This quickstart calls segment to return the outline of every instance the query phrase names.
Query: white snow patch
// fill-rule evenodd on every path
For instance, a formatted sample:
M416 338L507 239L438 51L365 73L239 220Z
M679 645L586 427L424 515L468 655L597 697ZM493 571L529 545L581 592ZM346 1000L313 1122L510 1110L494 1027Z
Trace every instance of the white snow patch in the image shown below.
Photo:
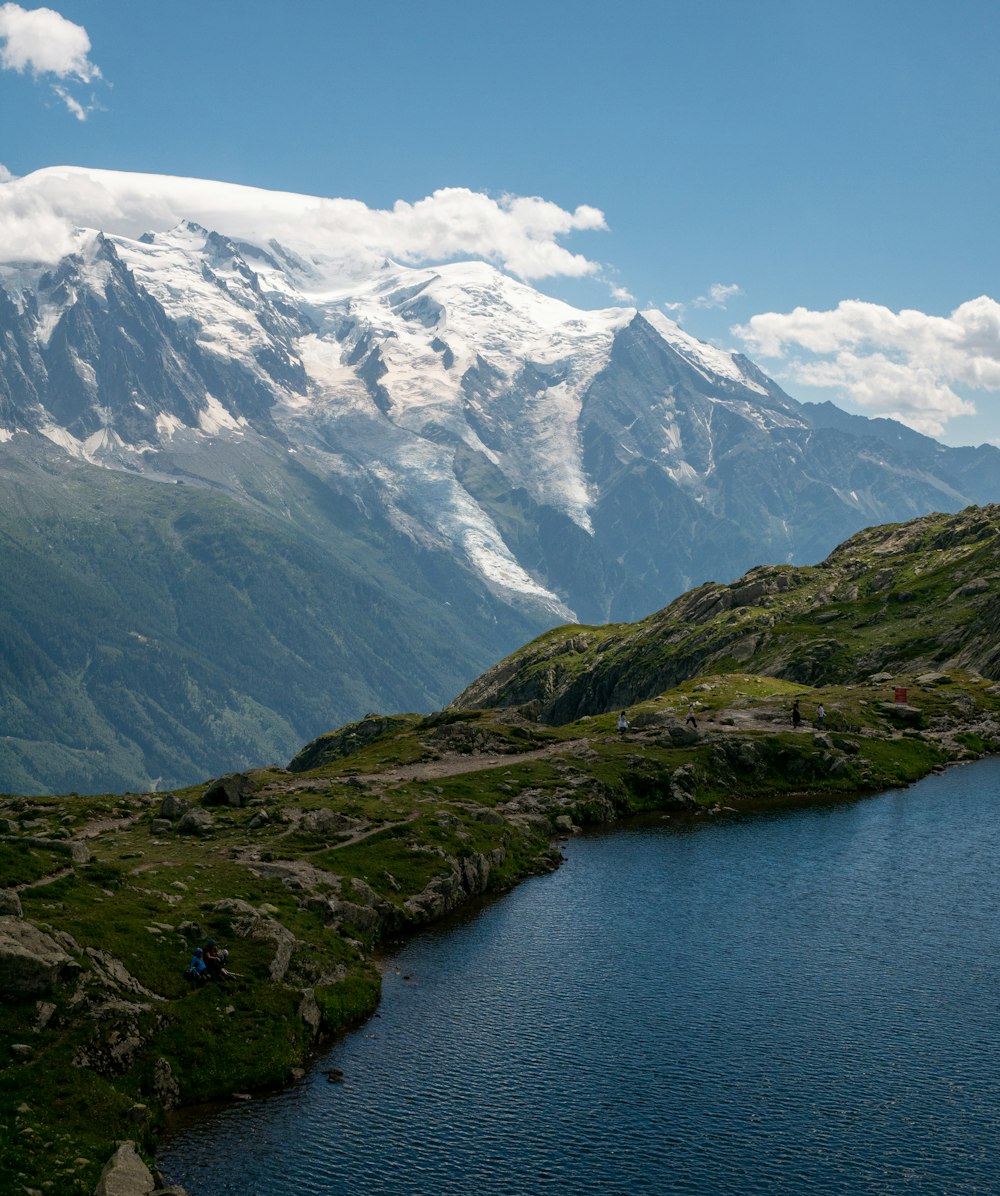
M205 407L198 415L199 426L204 433L215 434L223 430L239 430L248 426L245 417L234 418L222 404L213 395L205 393Z
M707 377L714 374L725 378L755 392L766 395L768 391L761 384L747 377L733 359L733 355L701 341L685 332L672 320L655 308L641 313L643 317L659 334L667 344L687 360L691 366Z
M179 418L171 413L162 412L157 415L155 423L156 429L161 438L165 440L169 440L178 432L186 427Z

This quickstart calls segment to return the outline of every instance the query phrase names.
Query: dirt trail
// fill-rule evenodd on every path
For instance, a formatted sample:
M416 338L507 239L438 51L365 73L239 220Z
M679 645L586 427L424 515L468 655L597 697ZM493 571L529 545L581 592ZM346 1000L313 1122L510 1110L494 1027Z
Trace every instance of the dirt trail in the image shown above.
M444 754L437 759L419 762L415 764L391 767L381 772L362 774L364 780L397 783L412 780L423 780L481 771L562 754L570 754L588 744L588 739L576 739L553 743L541 748L519 753L489 753L475 756L452 753Z

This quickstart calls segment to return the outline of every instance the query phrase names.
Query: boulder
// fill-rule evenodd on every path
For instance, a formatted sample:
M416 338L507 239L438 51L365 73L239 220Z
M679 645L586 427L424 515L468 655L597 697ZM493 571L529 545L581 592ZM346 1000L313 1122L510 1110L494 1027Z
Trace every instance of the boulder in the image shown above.
M203 807L226 806L233 808L241 808L247 805L252 793L252 786L245 773L232 773L219 778L210 784L203 796L201 803Z
M75 962L54 940L31 923L18 917L0 916L0 996L17 999L43 995L59 977L63 969Z
M172 794L168 794L162 800L159 811L159 818L173 821L182 817L191 807L190 803Z
M213 828L213 818L208 811L198 808L192 808L182 817L177 827L178 831L185 834L203 835Z
M19 918L22 917L23 912L20 899L16 890L10 889L0 889L0 916L11 916Z
M28 836L21 840L24 844L52 852L69 856L72 862L81 864L89 862L91 855L88 847L83 842L33 836Z
M322 836L332 836L352 831L360 825L358 821L338 812L325 808L309 811L303 815L300 825L300 829L305 832Z
M95 1196L149 1196L157 1188L152 1174L137 1152L133 1142L127 1141L120 1144L115 1153L105 1166L95 1189Z
M880 707L882 712L888 715L898 722L911 726L919 726L923 720L923 710L906 703L882 703Z
M181 1098L180 1086L172 1071L170 1064L165 1058L159 1057L154 1065L152 1085L152 1093L165 1110L169 1111L175 1108L180 1104Z

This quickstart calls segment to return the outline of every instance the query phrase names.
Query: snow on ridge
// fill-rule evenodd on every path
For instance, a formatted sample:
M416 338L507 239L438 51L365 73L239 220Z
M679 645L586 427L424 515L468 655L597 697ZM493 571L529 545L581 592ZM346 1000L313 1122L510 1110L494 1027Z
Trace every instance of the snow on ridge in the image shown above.
M672 320L659 310L651 309L641 313L643 317L668 344L704 376L716 375L738 384L745 388L764 395L768 393L762 385L748 377L735 362L732 354L697 339L684 331Z

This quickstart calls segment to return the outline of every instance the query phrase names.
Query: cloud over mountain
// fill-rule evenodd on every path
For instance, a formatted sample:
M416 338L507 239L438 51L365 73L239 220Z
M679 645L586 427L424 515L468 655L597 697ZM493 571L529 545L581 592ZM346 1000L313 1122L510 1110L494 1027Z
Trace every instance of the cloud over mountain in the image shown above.
M893 417L927 434L940 435L947 420L976 411L973 402L955 390L1000 391L1000 304L986 295L967 301L943 318L907 308L896 313L885 306L854 300L841 301L833 311L813 311L799 306L789 313L763 312L733 330L754 354L786 361L778 376L801 384L836 388L866 410Z
M350 274L386 257L408 264L473 256L483 258L527 280L558 276L580 277L598 272L599 264L560 245L560 239L574 232L606 229L603 212L584 204L570 211L540 197L503 196L496 198L461 187L443 188L416 202L398 201L389 209L373 209L358 200L309 196L204 180L61 167L41 170L0 187L0 259L54 261L72 249L72 228L82 226L134 238L147 231L164 231L188 219L233 238L266 243L274 239L331 275Z

